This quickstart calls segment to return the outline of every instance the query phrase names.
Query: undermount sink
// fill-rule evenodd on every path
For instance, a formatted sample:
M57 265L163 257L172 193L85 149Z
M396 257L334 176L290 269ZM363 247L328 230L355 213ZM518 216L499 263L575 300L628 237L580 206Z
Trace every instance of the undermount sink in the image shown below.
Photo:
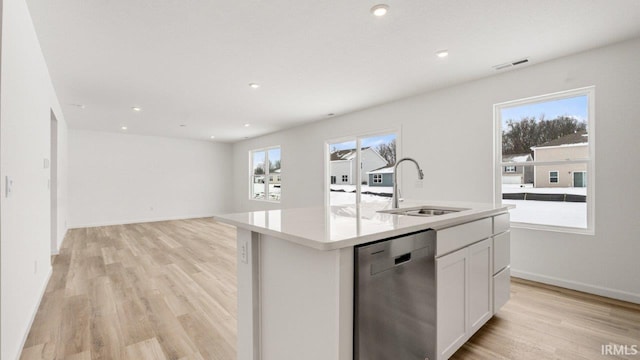
M424 206L425 207L409 208L403 208L378 211L381 213L385 213L398 215L419 216L427 217L434 216L444 215L458 212L466 210L470 210L465 208L440 208L436 207Z

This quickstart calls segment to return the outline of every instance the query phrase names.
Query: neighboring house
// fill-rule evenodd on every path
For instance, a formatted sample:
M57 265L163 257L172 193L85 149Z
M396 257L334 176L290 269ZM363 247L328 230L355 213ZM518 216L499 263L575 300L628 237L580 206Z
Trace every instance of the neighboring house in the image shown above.
M389 165L378 169L367 172L368 178L368 186L380 186L389 187L393 186L393 173L394 165Z
M502 168L502 184L534 184L534 171L533 166L528 166L504 165ZM502 161L515 163L524 162L530 162L534 160L531 154L515 154L511 155L502 155Z
M281 169L275 169L270 172L269 179L270 184L275 184L279 185L281 182Z
M345 184L354 185L356 180L356 149L336 150L330 154L330 176L331 184ZM366 184L368 180L368 172L388 165L386 160L373 148L367 147L361 150L362 167L361 168L361 183Z
M536 161L559 161L569 159L584 159L588 158L588 134L581 132L576 132L531 148L534 152L534 157ZM535 167L535 176L534 187L586 187L587 177L587 164L563 164L561 165L548 165Z

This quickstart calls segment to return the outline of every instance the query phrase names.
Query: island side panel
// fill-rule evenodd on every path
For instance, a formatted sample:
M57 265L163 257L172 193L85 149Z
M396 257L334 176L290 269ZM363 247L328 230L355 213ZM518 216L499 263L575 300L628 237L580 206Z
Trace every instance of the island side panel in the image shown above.
M260 235L245 229L237 228L237 302L238 306L237 311L237 360L260 360L259 329L259 257L258 244Z
M260 324L261 360L303 359L308 360L352 360L353 324L353 248L328 251L317 250L263 234L260 234Z

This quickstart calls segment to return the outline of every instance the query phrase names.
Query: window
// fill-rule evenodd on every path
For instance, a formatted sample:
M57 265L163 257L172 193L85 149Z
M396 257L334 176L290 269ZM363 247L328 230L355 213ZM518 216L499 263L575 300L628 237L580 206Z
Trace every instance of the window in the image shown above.
M257 200L261 200L280 201L281 195L281 151L280 147L273 147L269 148L250 151L251 172L250 187L250 199ZM274 174L276 174L277 181L274 181Z
M393 190L393 184L384 184L383 179L383 173L392 175L393 166L396 161L396 142L398 138L397 132L391 131L382 132L326 142L326 161L325 165L326 177L326 200L328 205L335 205L356 204L362 202L390 203Z
M594 87L573 90L503 103L494 105L496 133L496 202L516 205L515 209L511 210L511 220L514 227L520 227L594 234L594 189L593 185L594 163Z

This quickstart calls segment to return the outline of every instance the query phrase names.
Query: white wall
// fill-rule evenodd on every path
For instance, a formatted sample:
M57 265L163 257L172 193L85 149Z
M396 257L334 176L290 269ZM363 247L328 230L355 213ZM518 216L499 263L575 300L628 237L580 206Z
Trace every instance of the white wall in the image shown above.
M211 142L147 136L75 130L69 130L69 224L71 228L208 216L230 209L231 191L231 145Z
M637 218L640 208L640 189L637 185L640 169L636 161L628 161L640 155L638 104L640 93L640 72L637 67L637 57L640 52L640 38L482 79L458 85L350 114L234 144L235 211L242 211L284 207L320 206L324 204L324 142L329 139L401 126L401 154L416 158L425 170L424 188L414 188L414 170L409 168L400 184L406 197L419 199L485 202L493 202L493 104L511 100L588 86L596 85L596 232L594 236L514 229L512 244L512 272L520 276L628 300L640 302L640 269ZM281 144L283 173L281 205L249 200L247 195L248 179L247 150Z
M50 258L51 253L50 196L48 187L49 169L44 167L44 159L50 158L50 120L51 108L56 115L61 133L66 128L26 4L23 0L4 0L2 15L2 39L0 87L0 172L2 193L0 197L1 313L0 358L5 359L14 359L18 357L51 271ZM13 179L13 192L5 199L5 175ZM66 217L63 200L59 218L63 223ZM60 134L60 143L63 148L64 134ZM61 236L65 229L60 227Z

